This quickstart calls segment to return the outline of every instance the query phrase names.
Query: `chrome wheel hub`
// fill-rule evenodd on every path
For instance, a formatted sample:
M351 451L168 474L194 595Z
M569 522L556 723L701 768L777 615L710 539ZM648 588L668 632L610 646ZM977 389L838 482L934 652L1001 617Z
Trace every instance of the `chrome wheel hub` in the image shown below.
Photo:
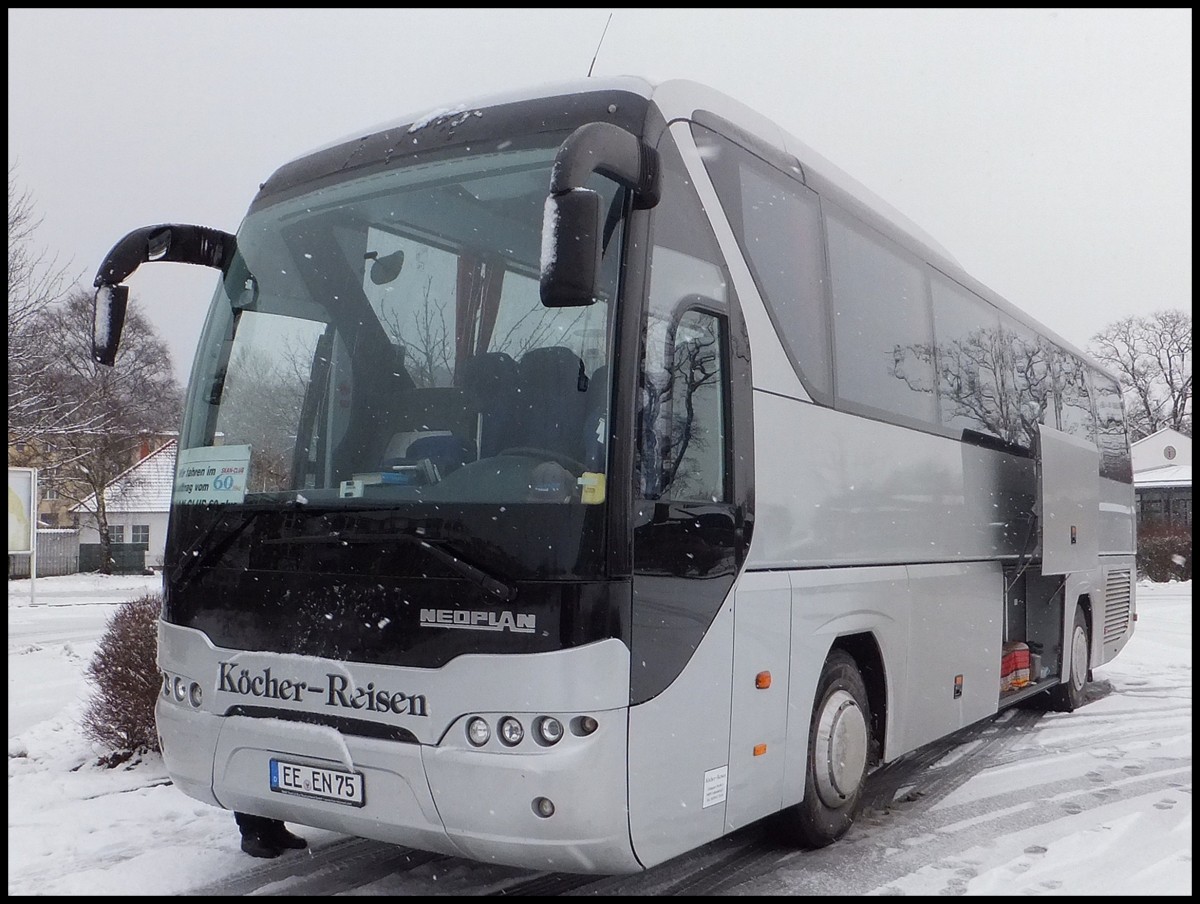
M868 747L868 732L864 714L851 694L839 689L826 700L817 720L814 754L814 772L819 799L829 808L841 807L857 788L864 772Z
M1082 627L1076 626L1072 635L1071 658L1071 669L1070 680L1073 687L1077 690L1081 690L1085 684L1088 667L1088 647L1086 635Z

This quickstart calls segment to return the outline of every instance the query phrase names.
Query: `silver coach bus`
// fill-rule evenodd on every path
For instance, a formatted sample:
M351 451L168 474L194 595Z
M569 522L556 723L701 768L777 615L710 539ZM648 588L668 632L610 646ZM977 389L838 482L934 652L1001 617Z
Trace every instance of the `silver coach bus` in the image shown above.
M94 357L112 363L127 302L126 278L148 260L203 264L221 272L189 383L170 522L158 656L164 682L156 713L167 771L185 793L216 806L462 857L539 869L597 873L637 872L767 816L800 846L825 846L848 831L869 770L1035 695L1066 711L1077 707L1092 668L1112 659L1132 635L1135 604L1133 486L1120 391L1113 376L976 281L912 225L766 118L696 83L595 80L469 103L336 142L279 168L261 187L236 235L177 223L135 230L115 246L98 273Z

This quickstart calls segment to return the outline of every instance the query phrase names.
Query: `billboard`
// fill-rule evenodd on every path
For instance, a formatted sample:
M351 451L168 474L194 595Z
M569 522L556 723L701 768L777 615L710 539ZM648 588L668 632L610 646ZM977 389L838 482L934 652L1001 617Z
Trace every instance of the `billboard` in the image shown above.
M8 472L8 550L10 554L31 554L33 549L34 533L36 522L36 469L9 467Z

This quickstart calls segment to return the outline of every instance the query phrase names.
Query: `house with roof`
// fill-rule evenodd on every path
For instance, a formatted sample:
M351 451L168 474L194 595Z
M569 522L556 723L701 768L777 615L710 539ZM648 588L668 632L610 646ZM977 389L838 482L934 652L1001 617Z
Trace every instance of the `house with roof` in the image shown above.
M111 542L145 545L145 565L151 568L162 568L178 443L173 438L147 455L109 482L104 491L104 499ZM96 499L94 494L70 510L79 518L80 544L99 543L99 534L94 514Z
M12 467L31 467L39 469L38 519L40 528L73 528L77 519L72 518L72 506L84 489L79 483L67 476L61 484L51 478L64 461L75 457L74 450L79 443L65 443L59 430L47 430L35 436L15 440L10 432L8 448L8 464ZM132 445L127 463L131 466L148 456L152 451L178 436L177 431L168 430L140 434Z
M1139 528L1151 525L1164 525L1191 528L1192 473L1192 439L1172 428L1164 428L1132 444L1131 449Z

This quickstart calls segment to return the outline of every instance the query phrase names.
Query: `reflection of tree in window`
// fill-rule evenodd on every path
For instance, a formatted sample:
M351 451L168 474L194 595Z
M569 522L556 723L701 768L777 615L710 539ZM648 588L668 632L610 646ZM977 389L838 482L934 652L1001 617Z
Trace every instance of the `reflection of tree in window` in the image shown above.
M1036 425L1045 422L1045 414L1052 406L1053 393L1052 370L1050 357L1051 347L1047 340L1021 329L1002 326L1000 328L1000 347L1007 358L1000 372L1004 382L1007 415L1006 426L1009 434L1004 439L1029 448L1036 433Z
M505 352L518 361L529 349L559 345L566 345L577 351L569 338L581 332L581 328L588 318L589 308L569 309L550 309L541 304L539 298L507 326L504 333L495 337L488 351Z
M998 371L1000 355L992 332L981 328L962 338L937 344L937 372L942 424L961 426L998 437L1004 437L1002 409L1003 401L1000 397ZM907 354L927 365L934 361L933 347L927 344L919 344L897 352L898 362ZM905 379L904 373L898 366L893 372L899 379Z
M697 499L715 502L724 498L721 353L719 321L714 316L696 312L687 312L679 323L665 371L645 382L643 415L646 422L645 436L660 467L642 471L648 485L643 488L647 498Z
M231 357L226 377L221 415L216 429L224 435L222 441L225 445L249 444L251 448L248 492L265 492L292 488L291 463L298 422L313 356L315 338L307 344L297 336L281 338L277 355L265 355L261 346L238 348Z
M382 311L381 322L394 342L398 342L404 350L404 365L415 385L422 388L449 384L449 377L454 365L452 354L452 335L446 321L446 303L433 296L433 278L428 276L420 290L421 302L406 310L411 315L405 322L400 309L393 307Z
M1044 338L998 325L976 327L951 339L943 339L940 334L936 344L937 377L942 423L951 426L963 426L1023 447L1030 447L1038 423L1088 438L1094 436L1084 364ZM925 363L932 359L931 346L917 345L897 351L897 362L909 356ZM907 379L899 365L893 371L898 378Z
M1087 368L1081 360L1072 354L1056 349L1055 372L1056 426L1063 431L1093 442L1097 441L1091 389L1089 385Z
M1095 392L1097 421L1097 442L1101 457L1100 470L1101 476L1132 483L1132 466L1126 432L1122 396L1118 383L1097 371L1093 376L1093 387Z
M662 199L653 211L649 297L644 328L639 400L636 472L643 498L726 502L724 456L721 318L701 309L725 311L731 289L716 242L676 148L667 141L660 144L662 171Z
M404 350L403 365L416 386L423 388L450 385L455 353L453 315L456 296L457 256L447 251L372 228L368 230L368 244L381 255L403 252L403 268L387 284L375 285L370 277L371 266L364 266L363 290L391 342Z
M505 273L491 334L486 336L486 351L505 352L517 361L530 349L561 345L577 350L593 369L606 358L605 321L607 305L601 302L587 308L553 309L542 305L537 281L511 271ZM447 296L433 275L425 275L419 288L408 290L409 304L394 302L379 310L381 323L392 341L403 348L405 367L417 387L449 386L458 364L454 324L459 300L455 294ZM466 313L475 315L471 322L464 322L463 353L469 356L485 350L475 346L484 344L483 309L477 306ZM410 283L427 263L418 245L413 247Z
M897 358L909 356L922 362L935 361L941 423L990 435L1012 444L1029 448L1038 422L1092 441L1096 436L1088 369L1083 361L1046 338L1005 318L979 297L937 274L932 281L935 344L917 344L904 348ZM897 367L893 374L904 380L904 373Z

